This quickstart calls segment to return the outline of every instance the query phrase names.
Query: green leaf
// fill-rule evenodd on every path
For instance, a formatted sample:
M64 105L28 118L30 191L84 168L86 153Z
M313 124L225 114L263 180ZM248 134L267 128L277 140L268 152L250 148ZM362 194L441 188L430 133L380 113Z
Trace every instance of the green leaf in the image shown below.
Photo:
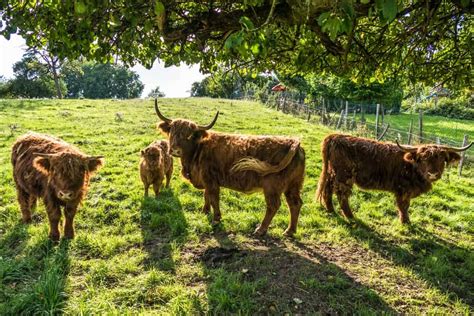
M154 12L154 13L158 16L162 15L165 11L165 9L164 4L160 1L155 1Z
M87 12L87 6L84 2L80 1L75 1L74 7L77 14L83 14Z
M239 21L247 30L252 30L254 29L254 25L252 21L247 17L246 16L242 16Z

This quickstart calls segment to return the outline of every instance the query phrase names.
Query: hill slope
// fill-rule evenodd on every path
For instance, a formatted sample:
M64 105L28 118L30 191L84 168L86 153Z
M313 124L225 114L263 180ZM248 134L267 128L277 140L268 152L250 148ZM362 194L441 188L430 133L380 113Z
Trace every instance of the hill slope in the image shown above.
M385 193L356 191L351 200L358 221L349 224L338 215L328 215L313 199L321 167L320 142L330 130L249 102L202 99L163 99L161 109L168 117L185 117L207 125L218 108L222 112L214 129L221 132L301 136L307 155L307 167L303 198L304 203L296 239L284 239L281 234L288 224L288 212L284 204L273 221L267 238L257 240L251 233L263 217L265 206L262 194L246 195L223 189L221 196L222 224L213 228L208 217L199 212L203 202L202 193L181 178L179 161L175 159L175 170L170 188L158 199L143 199L143 191L138 174L139 151L153 140L162 137L155 129L156 119L151 101L70 100L0 101L0 314L37 313L174 313L309 313L319 311L323 313L379 312L396 313L472 313L474 302L474 189L473 170L468 168L461 179L451 170L439 181L432 192L414 200L411 207L412 226L399 225L392 196ZM88 154L105 155L106 164L93 179L87 199L76 217L76 239L54 247L47 239L47 220L43 205L36 212L34 224L22 225L11 173L10 148L16 137L28 130L52 134L76 145ZM474 131L474 122L467 122L468 128ZM11 133L9 125L17 126Z

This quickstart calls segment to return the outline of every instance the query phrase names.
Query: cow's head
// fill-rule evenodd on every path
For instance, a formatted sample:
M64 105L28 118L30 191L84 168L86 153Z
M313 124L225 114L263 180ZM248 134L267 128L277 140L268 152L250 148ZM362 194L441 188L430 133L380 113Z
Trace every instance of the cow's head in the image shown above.
M404 151L404 160L415 165L429 182L433 182L441 178L443 172L446 165L454 163L460 160L461 156L457 153L466 150L474 144L474 142L467 146L459 148L450 147L438 145L408 146L404 145L404 147L397 142L398 147Z
M148 165L153 168L157 168L163 158L162 151L163 150L159 147L155 146L152 145L147 147L141 151L141 155Z
M159 110L156 98L155 100L155 110L158 117L163 121L158 124L158 128L169 138L170 146L170 153L176 157L186 157L193 154L200 141L208 135L207 130L211 129L218 119L219 112L217 112L212 122L205 126L198 125L192 121L180 119L171 120L165 117Z
M36 169L48 177L48 182L57 198L65 202L71 201L81 197L83 193L83 189L88 185L90 174L96 171L104 162L103 156L88 156L67 152L53 154L36 154L33 164Z

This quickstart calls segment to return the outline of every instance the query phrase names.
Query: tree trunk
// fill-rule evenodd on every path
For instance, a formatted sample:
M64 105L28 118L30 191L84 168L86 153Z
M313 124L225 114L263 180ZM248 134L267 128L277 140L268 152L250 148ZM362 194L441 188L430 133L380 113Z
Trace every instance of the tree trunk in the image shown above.
M52 66L52 73L56 89L56 91L58 99L62 99L63 97L60 85L59 78L57 71L56 66L54 63Z

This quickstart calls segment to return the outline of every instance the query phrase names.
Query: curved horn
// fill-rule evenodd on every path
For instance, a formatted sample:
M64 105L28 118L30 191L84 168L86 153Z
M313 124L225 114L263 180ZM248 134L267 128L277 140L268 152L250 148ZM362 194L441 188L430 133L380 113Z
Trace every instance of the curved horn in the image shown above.
M168 123L172 121L171 119L167 118L159 111L157 99L155 97L155 111L158 117L163 121L168 122Z
M474 143L474 142L471 142L470 144L463 147L453 147L443 146L443 148L447 148L445 149L450 150L456 152L461 152L466 150L470 148Z
M399 144L398 139L396 139L396 143L398 147L402 150L406 152L416 152L417 150L417 148L412 146L403 146Z
M86 158L91 159L101 159L105 157L102 155L98 155L96 156L89 156Z
M216 122L218 118L219 112L218 110L212 122L206 126L202 126L200 125L197 127L201 130L208 130L212 128Z

